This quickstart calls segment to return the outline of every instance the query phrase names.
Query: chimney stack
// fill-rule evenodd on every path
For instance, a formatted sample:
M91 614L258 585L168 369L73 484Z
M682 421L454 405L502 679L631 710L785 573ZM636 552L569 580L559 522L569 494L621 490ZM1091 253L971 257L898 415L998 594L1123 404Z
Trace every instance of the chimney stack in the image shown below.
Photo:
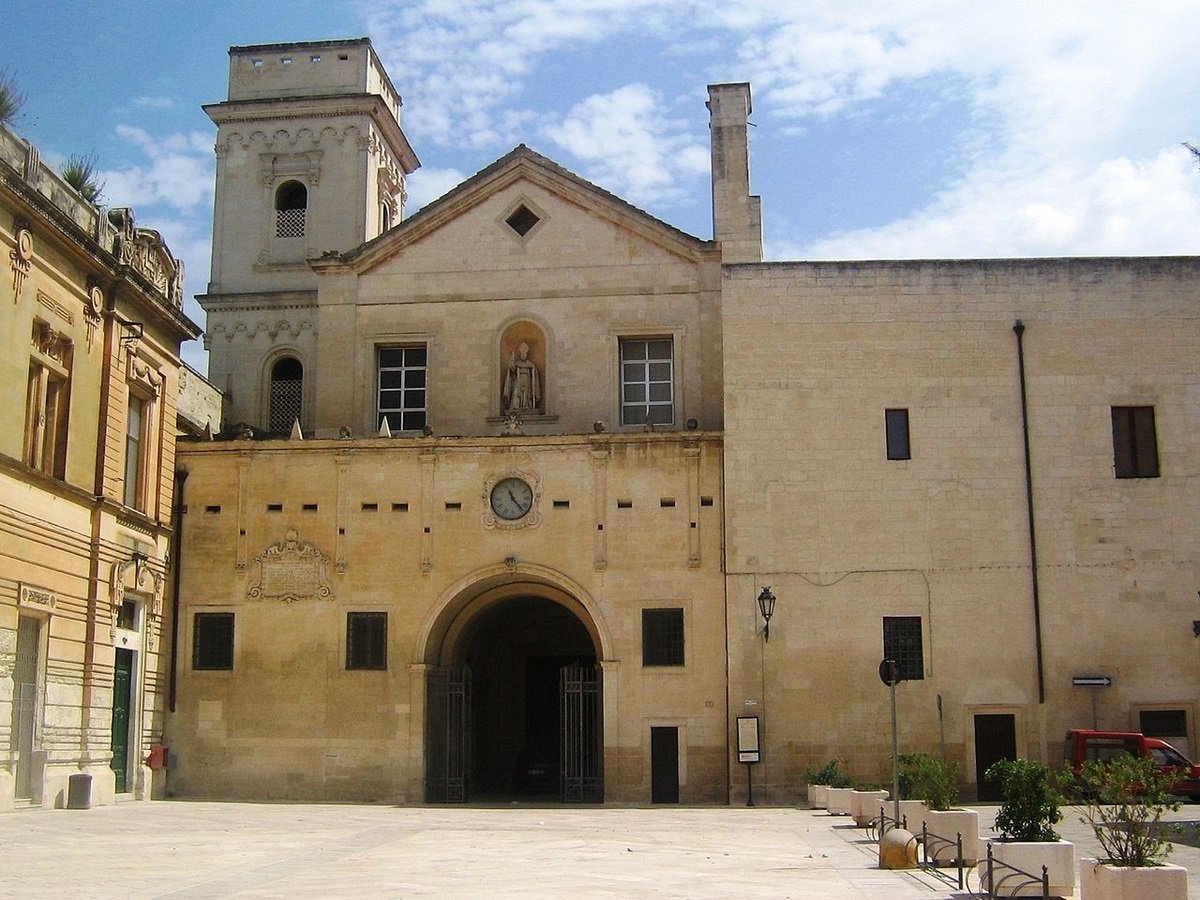
M752 109L749 83L739 83L708 85L711 139L714 239L722 244L722 260L726 263L762 262L761 207L760 198L749 193L748 117Z

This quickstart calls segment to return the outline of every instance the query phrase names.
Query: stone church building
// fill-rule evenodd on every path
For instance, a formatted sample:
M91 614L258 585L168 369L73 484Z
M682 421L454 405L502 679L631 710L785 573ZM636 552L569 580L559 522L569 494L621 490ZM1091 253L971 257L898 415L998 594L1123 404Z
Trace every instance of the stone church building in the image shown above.
M1200 260L1188 257L865 262L763 262L759 198L750 192L749 84L710 85L713 238L689 236L521 145L418 212L405 216L406 179L420 164L400 125L401 100L367 39L231 48L228 99L204 108L218 128L212 276L204 295L211 381L227 395L227 427L213 440L180 440L174 457L177 522L162 639L176 648L153 739L170 746L161 792L182 797L441 802L746 803L795 803L809 769L837 756L861 782L890 777L891 698L877 671L885 656L899 664L900 747L955 759L965 795L989 793L979 776L991 760L1022 755L1057 764L1068 727L1141 729L1193 750L1200 656L1200 369Z
M890 699L876 672L885 654L900 663L901 749L948 754L970 792L990 759L1021 754L1055 762L1067 727L1141 728L1193 747L1197 674L1200 395L1197 260L1189 258L763 263L759 201L749 190L749 84L710 85L714 238L685 235L522 145L412 216L404 218L405 179L419 164L399 124L400 100L367 40L232 48L228 100L205 108L218 127L213 276L205 296L212 381L229 393L235 437L181 447L184 499L178 705L168 720L169 788L178 795L455 802L542 794L573 801L743 803L750 774L761 802L793 802L810 767L839 756L860 780L886 779L890 766ZM760 762L748 774L738 757L756 727ZM1075 684L1088 675L1112 679L1107 688Z

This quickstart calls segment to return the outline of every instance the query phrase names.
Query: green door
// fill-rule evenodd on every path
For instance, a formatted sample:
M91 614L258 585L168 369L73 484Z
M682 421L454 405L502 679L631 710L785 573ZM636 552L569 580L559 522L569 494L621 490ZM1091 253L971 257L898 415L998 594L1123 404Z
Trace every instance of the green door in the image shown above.
M134 666L134 651L119 648L115 651L111 742L112 756L111 767L115 774L116 792L121 793L128 791L127 777L128 767L130 711L132 696L132 685Z

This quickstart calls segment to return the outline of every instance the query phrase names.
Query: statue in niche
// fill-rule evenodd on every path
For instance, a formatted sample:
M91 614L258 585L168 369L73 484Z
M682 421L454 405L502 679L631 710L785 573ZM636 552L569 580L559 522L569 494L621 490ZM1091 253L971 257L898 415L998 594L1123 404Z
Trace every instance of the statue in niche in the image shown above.
M523 340L518 346L516 354L510 354L509 362L504 381L502 394L505 412L537 412L541 399L539 373L536 365L529 357L530 346Z

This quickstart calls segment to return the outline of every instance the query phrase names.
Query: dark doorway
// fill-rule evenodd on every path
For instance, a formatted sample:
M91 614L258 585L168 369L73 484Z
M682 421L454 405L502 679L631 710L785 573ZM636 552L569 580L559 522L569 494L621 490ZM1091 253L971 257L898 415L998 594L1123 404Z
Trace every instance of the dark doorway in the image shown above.
M651 727L651 803L679 803L678 727Z
M111 748L112 752L111 767L115 775L115 790L119 793L128 791L129 787L127 783L129 747L130 717L135 653L131 649L116 648L115 652L112 717L111 724Z
M985 778L985 773L992 764L1000 760L1016 758L1015 716L1011 714L976 714L974 718L975 740L975 756L978 785L978 800L983 801L997 801L1001 799L999 783Z
M464 721L451 720L464 748L460 755L465 767L465 783L459 797L452 790L444 798L437 782L446 765L437 755L450 751L450 743L430 740L431 729L441 734L440 702L435 698L435 681L431 681L426 729L427 761L427 795L432 802L519 800L546 801L595 799L595 788L565 796L563 762L564 737L594 736L597 748L602 748L601 705L588 693L579 694L580 677L564 678L564 671L587 671L597 698L596 652L589 632L571 611L553 601L536 597L518 597L495 603L476 616L463 632L457 647L448 653L471 688L465 696ZM599 754L594 752L596 787L603 791L599 779ZM572 692L572 702L563 703L568 684Z

